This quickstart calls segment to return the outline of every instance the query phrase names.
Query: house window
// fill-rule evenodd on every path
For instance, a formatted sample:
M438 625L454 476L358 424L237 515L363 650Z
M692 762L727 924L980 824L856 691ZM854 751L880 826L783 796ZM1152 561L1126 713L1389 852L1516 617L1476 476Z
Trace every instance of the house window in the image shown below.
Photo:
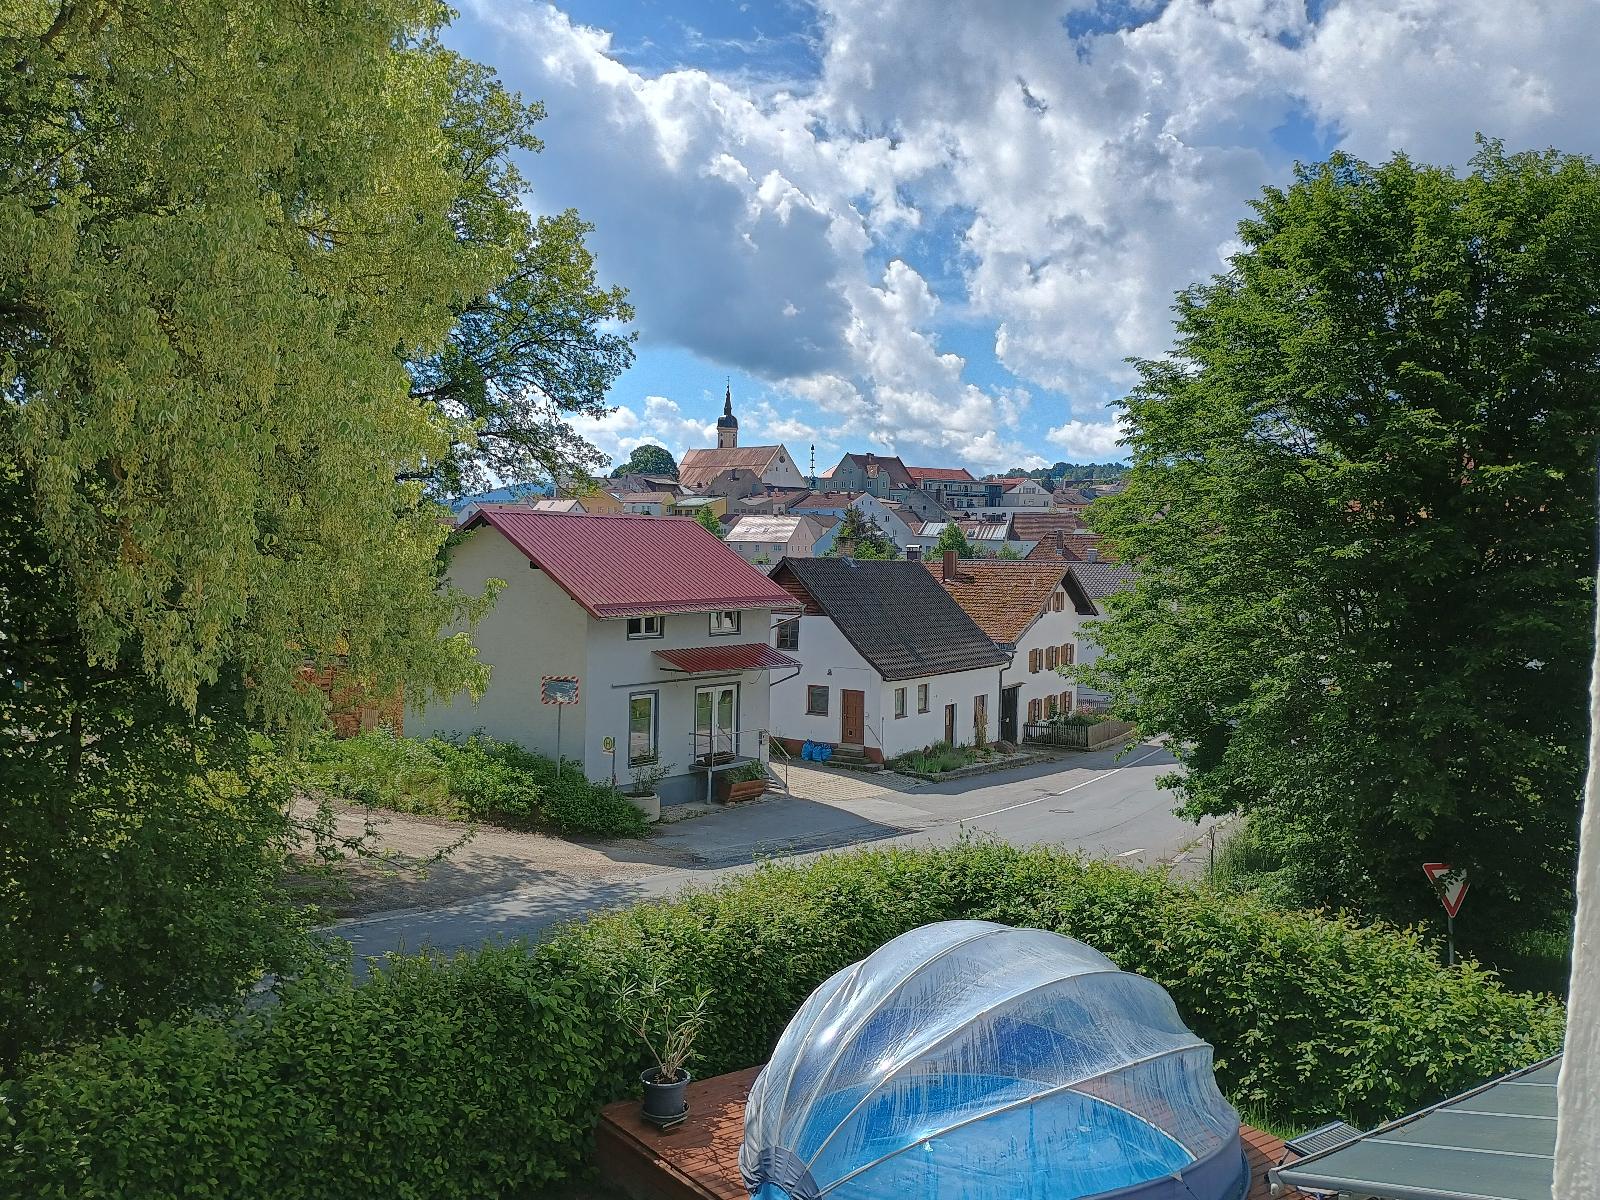
M1075 645L1071 643L1065 643L1060 648L1060 661L1063 666L1072 665L1075 660Z
M1029 723L1038 723L1041 715L1041 701L1036 698L1028 701L1028 719Z
M926 714L929 710L929 685L925 683L917 685L917 712Z
M918 545L908 545L905 550L905 556L908 561L922 561L922 548Z
M654 762L657 757L657 692L633 692L629 697L628 761L630 766Z
M1058 664L1059 647L1053 645L1046 648L1045 655L1045 665L1047 670L1054 670Z
M1029 669L1030 673L1036 673L1042 668L1043 662L1043 653L1042 649L1034 649L1029 652Z
M629 618L627 622L627 637L631 639L648 638L658 638L663 636L663 628L664 622L662 616L647 616L641 617Z
M710 635L724 635L737 634L740 629L740 612L733 610L715 611L710 614Z
M1048 697L1046 703L1048 716L1054 718L1058 712L1058 701L1057 697L1052 695Z
M894 715L897 720L907 716L907 688L895 688L894 697Z
M1061 590L1057 590L1052 596L1051 607L1053 611L1062 611L1064 607L1064 594Z
M827 715L829 708L829 690L826 686L811 685L807 686L807 715Z
M1060 694L1059 702L1061 714L1066 714L1070 712L1072 707L1072 691L1065 691Z
M799 631L800 621L798 617L780 622L776 627L775 634L775 645L777 649L782 650L797 651L799 643Z

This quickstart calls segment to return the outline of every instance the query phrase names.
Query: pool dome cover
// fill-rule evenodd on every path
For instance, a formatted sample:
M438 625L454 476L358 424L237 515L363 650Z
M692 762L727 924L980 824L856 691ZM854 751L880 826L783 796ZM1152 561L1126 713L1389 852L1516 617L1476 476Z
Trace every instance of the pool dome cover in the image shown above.
M1248 1185L1237 1115L1215 1087L1210 1047L1185 1027L1165 990L1080 942L1044 931L965 921L933 924L905 934L827 980L809 997L783 1034L749 1096L739 1167L756 1200L1068 1200L1115 1195L1121 1200L1239 1200Z

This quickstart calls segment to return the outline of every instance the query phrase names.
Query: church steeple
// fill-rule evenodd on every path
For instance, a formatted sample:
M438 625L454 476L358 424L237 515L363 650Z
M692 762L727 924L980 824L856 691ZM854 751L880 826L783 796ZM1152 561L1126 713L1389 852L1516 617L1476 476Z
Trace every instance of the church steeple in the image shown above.
M723 415L716 421L718 445L718 449L729 449L737 447L738 422L733 413L731 399L731 381L726 385L724 410Z

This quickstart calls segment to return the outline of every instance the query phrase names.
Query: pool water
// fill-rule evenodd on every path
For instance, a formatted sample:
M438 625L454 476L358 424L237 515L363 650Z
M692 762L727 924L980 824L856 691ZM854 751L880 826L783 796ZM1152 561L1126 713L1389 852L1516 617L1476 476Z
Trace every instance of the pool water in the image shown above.
M1020 1200L1024 1197L1078 1200L1177 1175L1195 1162L1192 1154L1169 1136L1132 1113L1081 1092L1063 1089L1040 1097L1038 1082L990 1075L912 1076L874 1092L856 1089L823 1097L810 1111L805 1126L791 1135L794 1153L808 1164L817 1192L844 1200ZM767 1182L757 1194L758 1200L784 1200L788 1193Z

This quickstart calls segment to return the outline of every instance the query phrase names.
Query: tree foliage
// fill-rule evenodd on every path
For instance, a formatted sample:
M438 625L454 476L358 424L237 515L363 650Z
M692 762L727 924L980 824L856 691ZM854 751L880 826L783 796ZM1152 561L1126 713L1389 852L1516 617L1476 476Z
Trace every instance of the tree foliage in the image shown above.
M857 507L849 506L845 511L826 556L833 557L851 557L862 560L897 559L899 555L897 548L876 522Z
M604 460L563 417L604 415L606 393L618 375L631 364L633 335L621 330L634 316L623 289L598 285L594 260L583 239L593 229L572 210L533 218L519 200L527 184L510 158L514 151L536 152L542 145L532 131L545 112L503 89L492 70L469 60L435 50L450 89L443 127L458 189L449 216L461 246L504 258L510 265L489 287L452 302L453 325L444 344L408 358L413 397L441 419L450 439L445 453L429 459L421 476L435 495L457 496L505 483L585 477Z
M1141 382L1124 403L1133 465L1124 494L1096 502L1092 521L1139 577L1096 635L1107 651L1091 673L1146 730L1173 733L1188 770L1176 782L1189 813L1256 813L1257 830L1277 845L1291 895L1409 921L1441 916L1420 864L1435 859L1467 870L1473 886L1461 934L1490 947L1567 906L1585 755L1587 663L1593 621L1596 433L1600 431L1600 172L1591 161L1552 153L1511 155L1488 143L1464 177L1397 157L1376 168L1341 155L1262 195L1229 272L1180 296L1177 349L1170 358L1139 364Z
M945 553L954 552L963 559L976 557L976 551L964 532L956 522L950 520L943 527L932 549L935 556L942 557Z
M406 683L417 696L479 680L466 640L434 636L467 603L437 587L433 563L445 529L406 476L448 456L457 425L436 405L417 403L406 364L447 352L463 297L495 296L519 270L516 236L476 236L512 175L491 156L506 140L512 101L434 40L435 5L417 0L253 5L247 16L223 5L105 3L61 6L29 0L9 20L0 115L9 149L0 179L0 437L25 477L27 501L65 575L89 662L118 662L127 650L166 694L189 709L230 663L251 680L250 703L268 715L314 715L315 702L295 685L300 663L341 661L383 691Z
M708 505L696 508L694 518L701 527L720 539L723 535L722 525L720 520Z
M630 474L659 475L678 479L678 466L670 452L663 447L652 443L644 443L634 448L627 460L617 466L611 474L614 479Z
M310 948L278 888L278 867L294 839L285 784L270 746L242 726L239 680L202 689L194 716L151 687L131 662L90 664L82 653L73 598L21 496L24 481L14 464L0 460L0 766L0 1012L0 1070L28 1051L161 1016L232 1000L264 971L289 973L305 962Z

